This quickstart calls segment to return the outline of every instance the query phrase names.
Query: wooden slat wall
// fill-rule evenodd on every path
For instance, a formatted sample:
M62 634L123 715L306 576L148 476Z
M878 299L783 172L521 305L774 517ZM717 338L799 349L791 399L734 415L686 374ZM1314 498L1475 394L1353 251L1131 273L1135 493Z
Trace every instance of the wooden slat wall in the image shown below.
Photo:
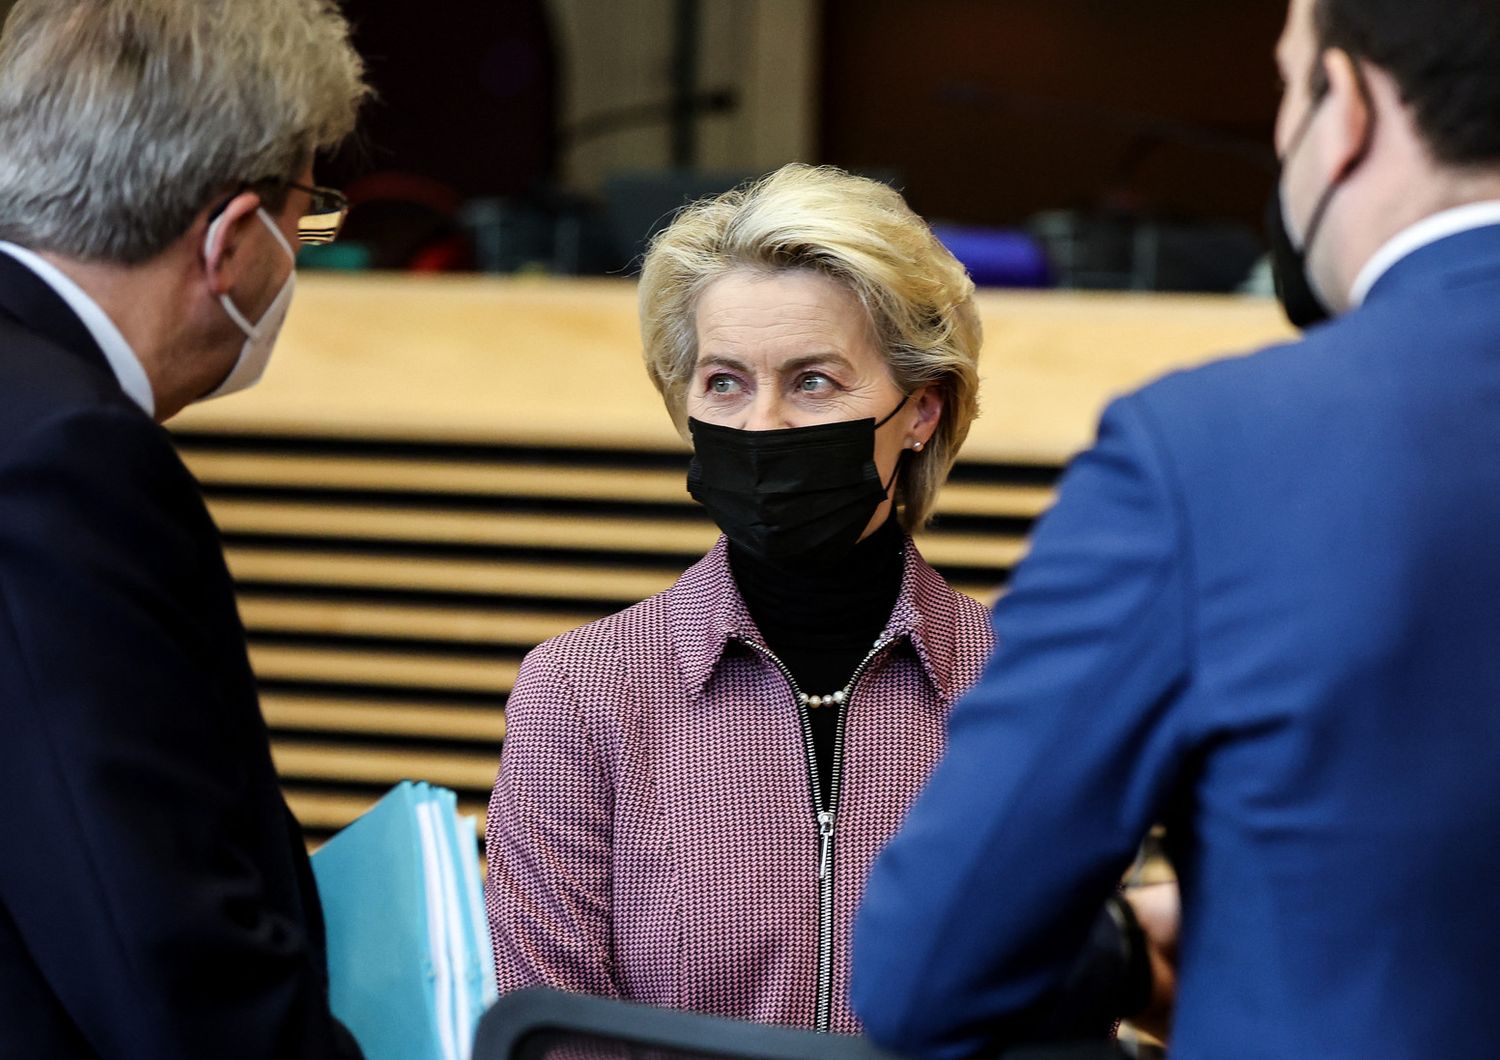
M644 451L488 447L181 432L177 441L221 528L288 797L315 842L349 821L391 784L407 776L455 787L466 810L481 818L504 733L504 703L524 652L547 637L593 620L662 589L712 544L718 533L684 489L686 455ZM1023 550L1028 525L1049 502L1055 468L962 466L922 547L957 586L981 598L994 591Z
M303 281L266 382L245 395L193 407L173 422L181 449L222 527L286 793L314 843L345 824L401 777L426 779L455 788L465 809L480 816L498 764L506 698L524 652L546 637L621 608L665 587L713 541L716 532L684 492L686 453L640 367L633 286L628 282L312 276ZM1068 456L1085 444L1106 397L1162 371L1286 335L1273 304L1246 299L987 293L979 298L986 331L982 414L921 548L957 587L983 599L1003 583Z

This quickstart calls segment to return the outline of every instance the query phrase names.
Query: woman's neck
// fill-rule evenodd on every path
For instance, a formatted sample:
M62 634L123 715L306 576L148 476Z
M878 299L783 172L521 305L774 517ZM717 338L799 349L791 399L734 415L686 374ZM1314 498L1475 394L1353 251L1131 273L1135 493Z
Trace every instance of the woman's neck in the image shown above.
M885 627L899 594L904 566L905 536L895 519L890 519L856 545L844 559L833 562L772 561L751 555L730 542L729 558L734 577L754 621L774 652L793 644L830 639L868 647Z

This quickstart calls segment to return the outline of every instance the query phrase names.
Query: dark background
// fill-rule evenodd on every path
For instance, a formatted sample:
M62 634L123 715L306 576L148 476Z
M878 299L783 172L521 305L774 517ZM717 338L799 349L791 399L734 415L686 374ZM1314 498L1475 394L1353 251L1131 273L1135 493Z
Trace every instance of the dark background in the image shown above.
M818 132L806 161L831 163L892 180L920 212L939 223L1018 227L1041 241L1039 217L1069 211L1048 238L1062 240L1096 265L1096 284L1156 285L1161 270L1140 268L1138 234L1167 226L1182 249L1171 285L1190 289L1200 262L1232 260L1211 283L1224 286L1259 249L1258 230L1273 171L1270 143L1277 96L1271 51L1285 15L1285 0L823 0L815 5L821 73L811 115ZM357 143L319 167L323 180L346 188L355 204L346 245L308 263L352 267L627 272L647 227L682 202L793 158L763 159L745 172L708 173L700 157L637 159L618 182L608 172L581 187L567 178L566 83L595 75L559 33L564 7L574 19L610 19L615 0L342 0L377 92ZM627 115L628 123L668 127L685 113L693 131L744 101L693 63L708 12L753 11L756 0L637 0L631 9L651 12L619 32L661 37L658 112ZM581 117L608 136L612 115ZM1072 282L1060 267L1055 282Z
M1272 49L1286 14L1283 0L836 0L825 5L821 159L847 167L887 168L900 173L915 207L928 215L995 224L1015 224L1044 209L1105 206L1199 218L1228 218L1258 224L1271 180L1271 137L1278 97Z
M1271 174L1270 136L1278 96L1271 50L1284 18L1285 0L826 0L821 6L823 68L817 161L897 175L919 210L959 221L1012 225L1045 208L1105 206L1257 221ZM429 175L467 195L522 195L544 189L556 173L562 56L545 0L343 0L380 97L366 115L364 152L341 160L339 176L391 169Z

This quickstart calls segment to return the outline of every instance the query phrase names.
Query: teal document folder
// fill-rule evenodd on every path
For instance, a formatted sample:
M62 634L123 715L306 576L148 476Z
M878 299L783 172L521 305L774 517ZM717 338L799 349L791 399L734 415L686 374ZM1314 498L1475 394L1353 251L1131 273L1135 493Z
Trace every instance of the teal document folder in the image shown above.
M422 783L401 782L367 812L332 838L311 857L326 922L331 1009L357 1039L368 1060L468 1060L477 1019L496 998L493 960L481 898L472 818L458 818L454 792Z

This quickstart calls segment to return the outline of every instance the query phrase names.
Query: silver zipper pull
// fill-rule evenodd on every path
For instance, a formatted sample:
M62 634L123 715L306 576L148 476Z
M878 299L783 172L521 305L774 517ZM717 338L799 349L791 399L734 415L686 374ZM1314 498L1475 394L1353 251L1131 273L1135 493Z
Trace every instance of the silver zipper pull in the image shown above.
M830 867L832 841L834 834L834 816L832 812L825 811L818 814L818 823L820 839L820 857L819 880L827 879Z

